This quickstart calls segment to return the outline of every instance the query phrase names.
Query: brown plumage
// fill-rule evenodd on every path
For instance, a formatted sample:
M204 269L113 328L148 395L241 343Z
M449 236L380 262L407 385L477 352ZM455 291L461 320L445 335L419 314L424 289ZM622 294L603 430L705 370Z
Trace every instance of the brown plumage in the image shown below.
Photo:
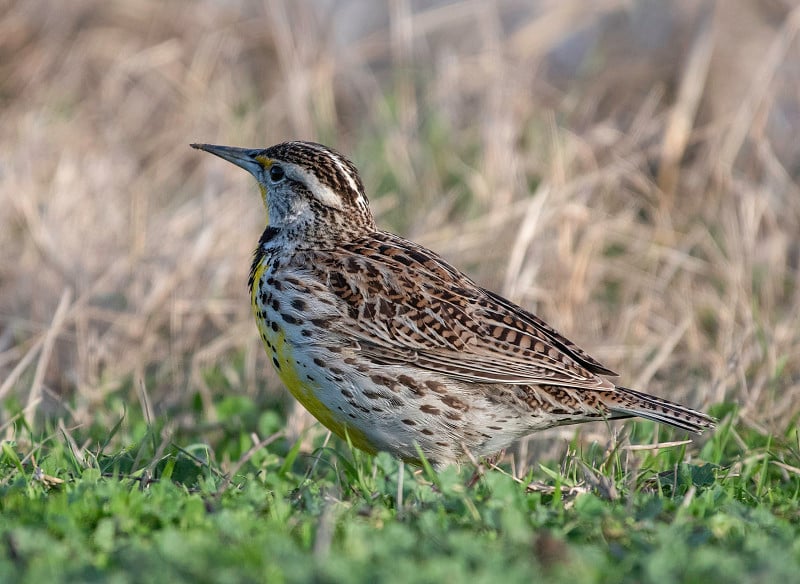
M469 457L492 454L533 431L564 424L639 416L698 433L715 425L712 418L683 406L614 384L604 377L616 375L532 313L479 286L431 250L376 228L356 166L324 145L290 141L261 151L206 145L194 145L245 168L256 177L263 195L269 221L255 254L250 279L252 305L261 336L280 376L298 400L329 428L367 451L386 450L408 461L417 459L417 446L434 463L442 465Z

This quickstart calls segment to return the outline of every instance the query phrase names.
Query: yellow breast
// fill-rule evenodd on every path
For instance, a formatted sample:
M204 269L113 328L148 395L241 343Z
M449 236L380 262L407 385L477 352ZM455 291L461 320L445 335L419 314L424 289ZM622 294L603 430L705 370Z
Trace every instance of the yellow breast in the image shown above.
M315 418L341 438L350 440L354 446L371 453L376 451L365 434L360 430L341 419L341 415L327 407L319 397L326 390L317 382L313 382L298 370L298 360L295 354L295 348L287 337L287 333L284 326L279 326L277 331L273 329L270 322L259 315L268 312L268 307L260 305L259 293L266 284L264 276L270 267L265 263L261 263L255 270L251 295L251 306L268 355L274 357L276 370L280 378L290 392Z

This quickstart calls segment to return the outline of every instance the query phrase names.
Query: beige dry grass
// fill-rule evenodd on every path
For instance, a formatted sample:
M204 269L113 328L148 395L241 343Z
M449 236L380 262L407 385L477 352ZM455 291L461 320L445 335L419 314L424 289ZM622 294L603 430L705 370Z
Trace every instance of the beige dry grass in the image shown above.
M194 424L185 404L200 395L213 422L216 387L206 386L203 371L218 366L234 391L254 395L280 391L250 320L245 285L250 253L263 225L256 189L244 174L187 148L194 141L256 146L293 138L318 139L349 153L362 170L381 223L438 250L483 283L532 308L623 375L626 383L700 408L726 399L741 405L740 418L766 432L788 422L800 410L800 141L800 71L799 10L780 0L747 0L734 15L726 3L541 2L536 11L519 2L462 2L424 9L404 0L378 4L342 2L4 0L0 27L0 399L16 398L32 421L55 416L69 426L118 415L110 399L144 404L182 424ZM10 414L3 411L0 426L13 436ZM244 367L229 364L243 354Z

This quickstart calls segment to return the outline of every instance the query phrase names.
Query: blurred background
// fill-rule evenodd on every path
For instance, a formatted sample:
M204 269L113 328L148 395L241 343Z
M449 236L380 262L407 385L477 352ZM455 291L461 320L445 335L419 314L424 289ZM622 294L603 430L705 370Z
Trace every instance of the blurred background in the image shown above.
M193 432L206 441L232 423L259 433L283 426L292 439L313 422L296 409L266 360L250 313L246 285L251 253L265 224L257 187L245 172L187 147L193 141L262 148L289 139L319 140L347 154L360 169L380 225L435 249L478 281L536 312L622 376L622 383L702 409L724 401L735 404L740 422L765 432L787 427L800 411L800 11L791 0L742 0L736 3L687 0L459 0L298 0L0 0L0 425L6 438L25 440L24 428L101 436L128 410L166 421L165 433ZM583 431L604 439L609 430L598 424ZM573 435L571 427L550 436Z

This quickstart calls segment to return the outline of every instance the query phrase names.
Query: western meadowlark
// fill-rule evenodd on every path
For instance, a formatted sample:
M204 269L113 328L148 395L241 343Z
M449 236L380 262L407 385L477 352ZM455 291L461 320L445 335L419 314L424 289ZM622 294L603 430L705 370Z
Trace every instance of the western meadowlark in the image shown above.
M244 168L256 178L267 214L267 225L256 247L249 278L252 308L264 346L282 380L294 397L330 430L368 452L387 451L406 461L419 461L418 449L436 466L496 453L532 432L559 425L639 416L698 433L714 426L714 419L684 406L613 384L603 376L616 375L531 312L480 286L429 249L377 228L357 169L347 158L320 144L299 141L279 144L262 150L202 144L191 145Z

